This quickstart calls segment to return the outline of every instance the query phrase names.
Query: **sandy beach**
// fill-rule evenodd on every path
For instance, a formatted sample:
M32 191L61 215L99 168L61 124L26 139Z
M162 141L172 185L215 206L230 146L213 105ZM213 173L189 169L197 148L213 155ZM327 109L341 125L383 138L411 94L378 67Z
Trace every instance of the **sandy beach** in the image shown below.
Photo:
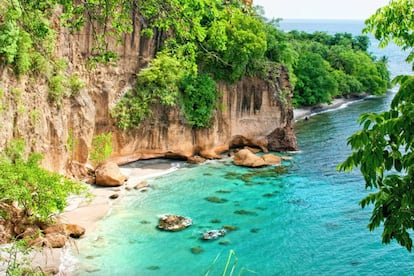
M294 119L295 121L302 120L308 118L308 119L313 115L326 111L335 109L339 108L344 105L363 99L365 95L360 95L362 96L358 96L347 98L339 98L333 99L331 104L322 104L315 106L307 107L296 109L294 109Z
M160 163L143 161L142 164L132 163L122 167L120 171L128 177L128 181L121 187L105 188L87 184L93 196L92 200L88 202L83 199L75 197L69 199L69 204L63 213L59 217L60 221L64 223L77 224L85 228L86 232L82 239L93 233L101 220L110 213L114 200L109 198L112 195L116 193L119 194L119 198L114 201L120 200L126 192L142 181L168 173L175 170L174 163L170 161ZM76 240L72 240L64 248L50 249L44 249L39 252L33 252L33 256L32 267L36 268L40 268L44 271L63 276L72 275L73 267L74 264L68 263L68 256L70 251L76 251Z

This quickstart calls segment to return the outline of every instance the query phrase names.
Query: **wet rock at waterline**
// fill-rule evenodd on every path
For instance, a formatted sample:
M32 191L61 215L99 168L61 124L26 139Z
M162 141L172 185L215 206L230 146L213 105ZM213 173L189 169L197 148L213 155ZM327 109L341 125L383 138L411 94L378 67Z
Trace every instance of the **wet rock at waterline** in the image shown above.
M249 150L247 149L243 149L239 151L234 155L233 160L234 164L241 166L252 167L260 167L268 165L266 163L261 157L257 156Z
M148 187L149 185L147 181L143 181L139 183L134 186L134 189L138 190L141 189Z
M171 231L173 232L180 231L192 225L192 221L190 218L177 215L167 214L169 215L164 215L159 218L158 228L165 231Z

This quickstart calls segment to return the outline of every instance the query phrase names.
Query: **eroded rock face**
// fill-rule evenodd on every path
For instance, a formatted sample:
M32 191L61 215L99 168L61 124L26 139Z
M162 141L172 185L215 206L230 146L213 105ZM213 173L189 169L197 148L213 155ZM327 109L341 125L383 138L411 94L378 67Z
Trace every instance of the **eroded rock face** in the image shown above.
M119 186L123 185L127 178L126 176L122 174L117 164L112 162L107 162L105 163L100 165L95 171L95 175L96 179L95 181L96 185L108 187L112 187Z
M180 231L192 225L192 220L189 218L177 215L167 214L169 215L164 215L159 218L159 222L157 227L162 230L175 232Z
M220 158L222 153L233 147L254 146L262 150L283 151L296 149L296 141L293 130L293 113L290 99L292 92L287 71L282 67L275 67L270 70L267 82L257 78L245 78L232 85L223 82L218 84L217 88L221 96L220 103L224 108L216 110L211 129L195 129L187 125L184 117L178 108L166 108L156 104L152 108L152 116L143 122L136 129L124 131L118 129L110 114L110 110L135 83L137 72L148 65L149 61L155 56L158 41L140 35L141 26L137 17L132 35L125 37L125 43L121 46L111 45L113 51L119 55L117 66L97 65L96 69L90 71L85 64L88 57L91 38L90 29L81 30L82 36L59 30L55 51L57 59L63 57L68 60L68 74L76 74L85 85L78 95L63 99L59 104L49 100L47 81L39 80L34 83L28 76L17 79L7 70L0 71L1 82L0 89L7 92L0 101L5 108L0 113L0 132L0 151L14 138L24 137L28 151L37 152L44 154L43 166L48 169L84 179L92 183L93 178L88 171L78 167L87 164L94 134L112 133L113 154L111 160L119 165L142 159L166 157L171 158L190 159L196 155L207 159ZM25 106L25 112L18 112L19 106ZM23 96L19 97L16 91L20 91ZM32 114L39 114L38 118Z

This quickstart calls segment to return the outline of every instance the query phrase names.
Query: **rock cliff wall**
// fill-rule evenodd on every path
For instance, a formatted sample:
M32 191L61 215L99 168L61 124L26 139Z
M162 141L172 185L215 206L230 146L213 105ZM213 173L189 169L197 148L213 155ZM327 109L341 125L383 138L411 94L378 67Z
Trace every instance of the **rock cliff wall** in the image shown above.
M276 69L278 77L269 82L254 78L246 78L233 85L220 84L221 104L215 115L213 125L210 129L197 130L185 125L185 120L177 108L167 108L154 105L152 117L143 122L138 129L127 131L119 130L110 116L110 110L128 89L133 86L138 71L148 65L149 60L155 55L158 40L139 37L140 27L137 23L132 35L125 36L124 44L115 48L120 58L116 66L106 65L99 65L93 70L88 69L85 64L91 45L90 29L86 28L78 35L70 35L65 29L59 32L55 56L67 58L68 62L67 74L77 74L86 85L77 96L66 97L60 105L48 99L48 87L46 81L34 76L18 79L6 68L0 68L0 88L3 93L0 99L0 151L14 138L24 138L28 151L43 153L45 157L43 164L45 168L64 173L70 171L68 164L87 164L92 139L94 135L111 132L114 152L111 159L121 164L141 159L161 157L186 158L197 155L209 158L218 158L220 153L224 152L233 146L250 145L272 150L296 150L296 142L292 126L293 114L290 99L291 89L286 71L281 67ZM158 39L161 34L155 34Z

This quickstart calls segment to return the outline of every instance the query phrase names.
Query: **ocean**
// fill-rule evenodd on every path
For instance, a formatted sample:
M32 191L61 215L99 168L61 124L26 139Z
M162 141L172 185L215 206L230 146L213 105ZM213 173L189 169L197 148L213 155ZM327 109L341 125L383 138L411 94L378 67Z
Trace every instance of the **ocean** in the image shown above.
M126 193L122 200L115 201L111 214L101 221L96 231L78 242L76 251L71 252L77 261L74 275L221 275L225 272L246 275L413 275L414 257L398 244L382 245L380 229L370 233L366 227L370 214L370 209L361 209L357 202L370 192L364 189L364 181L359 172L343 173L337 172L336 167L350 152L345 140L359 128L356 120L362 112L379 112L388 108L394 93L392 89L387 95L380 97L371 97L349 104L338 109L313 116L307 121L297 121L295 126L300 152L287 154L292 160L284 161L281 167L271 167L252 169L234 166L229 158L209 162L199 165L190 165L179 162L173 163L175 170L169 174L149 179L150 188L143 192L133 190ZM285 21L281 22L280 27L285 30L297 29L307 31L347 32L359 35L364 22L354 21ZM381 50L376 48L377 42L372 42L370 51L377 56L389 56L389 65L393 75L410 72L410 66L404 63L405 54L393 45ZM155 229L160 215L169 213L192 217L192 226L180 232L165 232ZM224 227L230 229L225 236L213 241L201 241L201 234L205 231ZM136 162L137 167L146 164L162 161Z

